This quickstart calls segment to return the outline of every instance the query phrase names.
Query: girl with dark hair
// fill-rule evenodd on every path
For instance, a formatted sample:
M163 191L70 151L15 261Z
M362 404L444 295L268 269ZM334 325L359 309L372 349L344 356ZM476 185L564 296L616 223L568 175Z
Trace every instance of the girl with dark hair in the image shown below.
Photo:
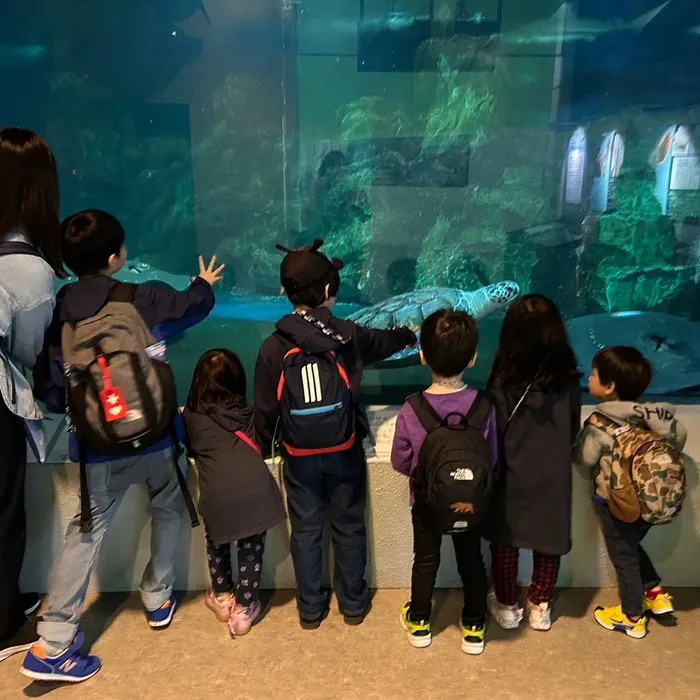
M55 303L54 274L63 275L60 244L58 179L55 158L47 144L31 131L15 128L0 129L0 434L3 440L0 455L0 661L29 648L36 636L26 623L26 616L40 606L36 594L20 595L18 583L25 550L26 526L24 495L27 458L25 428L32 425L39 426L42 415L25 374L33 368L42 349L45 333L50 324Z
M489 391L497 412L501 447L499 470L485 536L491 543L493 589L489 595L489 611L503 629L518 628L524 610L519 606L517 585L519 549L533 550L533 574L526 601L530 628L545 631L551 628L551 607L561 559L571 548L572 449L580 428L580 373L559 311L554 303L541 295L527 295L517 300L507 312L501 332L500 342L489 383Z
M200 489L200 510L205 524L208 562L211 584L204 601L221 622L227 621L232 636L242 636L248 632L261 613L259 594L266 534L269 529L284 521L286 516L280 492L262 456L255 438L253 407L246 403L246 375L239 358L226 349L213 349L204 354L196 366L184 416L188 437L188 448L197 465ZM238 561L236 568L238 581L235 585L230 549L233 542L237 542Z

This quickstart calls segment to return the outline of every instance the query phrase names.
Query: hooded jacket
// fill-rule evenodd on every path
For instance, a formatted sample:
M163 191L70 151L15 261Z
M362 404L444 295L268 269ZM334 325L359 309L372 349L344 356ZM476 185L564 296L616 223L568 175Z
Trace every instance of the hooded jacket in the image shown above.
M276 325L276 330L264 343L259 353L255 370L254 390L256 414L256 432L264 453L269 454L279 411L277 396L277 388L282 372L284 354L296 346L307 352L320 353L335 350L348 375L353 395L357 396L361 383L363 367L384 360L417 341L415 334L409 329L380 330L361 327L350 321L334 318L328 308L319 307L309 312L312 316L341 335L347 341L342 344L296 314L285 315Z
M186 408L183 415L187 430L190 455L196 459L199 480L200 494L199 508L209 536L215 545L230 543L268 530L285 520L285 510L280 492L268 467L255 448L253 410L251 406L236 406L230 407L212 406L207 414L196 413ZM235 434L239 430L249 438L249 443Z
M608 417L619 425L634 423L653 432L662 438L667 440L680 451L684 448L687 436L687 430L675 416L675 407L666 403L652 403L612 401L598 405L596 411ZM574 462L579 470L589 479L592 472L595 480L595 499L604 502L608 500L614 440L602 430L593 426L586 422L574 450Z

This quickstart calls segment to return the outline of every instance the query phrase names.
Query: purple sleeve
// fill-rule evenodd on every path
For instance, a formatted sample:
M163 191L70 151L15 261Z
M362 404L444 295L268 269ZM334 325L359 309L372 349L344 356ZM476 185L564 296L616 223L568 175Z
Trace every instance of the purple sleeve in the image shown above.
M487 418L484 431L484 435L490 447L492 455L494 467L498 464L498 430L496 414L496 410L492 407Z
M413 456L413 452L404 416L403 409L399 414L397 418L391 454L391 460L393 468L400 473L406 476L410 476Z

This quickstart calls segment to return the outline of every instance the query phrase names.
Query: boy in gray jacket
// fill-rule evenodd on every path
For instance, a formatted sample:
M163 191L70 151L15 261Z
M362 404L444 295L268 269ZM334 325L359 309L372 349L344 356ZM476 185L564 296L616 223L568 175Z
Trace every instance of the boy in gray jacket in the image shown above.
M660 579L641 543L652 525L641 519L633 523L625 523L613 516L608 506L614 439L602 430L592 425L587 420L574 451L574 462L590 476L592 468L595 475L595 491L594 495L609 556L616 571L621 601L621 605L609 608L597 608L594 614L597 622L606 629L625 632L629 637L642 638L647 634L647 612L658 615L674 612L672 598L660 585ZM665 403L644 403L639 400L650 384L652 376L652 367L641 353L630 347L610 347L599 352L594 359L592 373L589 379L589 391L592 397L602 402L595 410L620 425L632 423L650 430L669 442L680 451L684 447L687 435L686 429L675 416L675 407Z

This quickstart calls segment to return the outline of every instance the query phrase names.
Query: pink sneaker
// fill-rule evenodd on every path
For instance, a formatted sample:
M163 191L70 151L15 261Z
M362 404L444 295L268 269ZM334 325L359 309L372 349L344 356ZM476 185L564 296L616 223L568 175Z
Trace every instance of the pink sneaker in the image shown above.
M232 636L242 636L247 634L256 620L257 620L261 613L261 606L258 601L249 606L243 606L237 603L232 610L229 620L229 629Z
M236 602L234 595L223 599L216 596L211 588L206 592L205 603L208 608L213 611L218 620L225 623L229 619Z

